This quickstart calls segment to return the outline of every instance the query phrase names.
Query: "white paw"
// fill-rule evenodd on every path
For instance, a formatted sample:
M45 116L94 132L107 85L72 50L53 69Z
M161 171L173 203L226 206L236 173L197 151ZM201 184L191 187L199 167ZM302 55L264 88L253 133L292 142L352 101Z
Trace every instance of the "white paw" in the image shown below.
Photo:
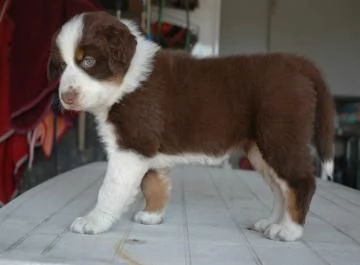
M77 233L86 234L96 234L104 232L110 229L110 228L114 222L114 218L113 218L106 214L94 211L83 217L79 217L75 219L70 228L70 230Z
M153 212L139 211L134 217L135 222L148 225L154 225L159 224L163 222L164 214L163 212Z
M294 241L302 237L303 233L303 227L295 223L290 223L286 224L272 224L265 230L264 235L268 238L273 240L290 241Z
M262 219L258 221L253 225L252 229L258 232L259 232L263 233L269 226L275 223L275 221L271 218L266 218Z

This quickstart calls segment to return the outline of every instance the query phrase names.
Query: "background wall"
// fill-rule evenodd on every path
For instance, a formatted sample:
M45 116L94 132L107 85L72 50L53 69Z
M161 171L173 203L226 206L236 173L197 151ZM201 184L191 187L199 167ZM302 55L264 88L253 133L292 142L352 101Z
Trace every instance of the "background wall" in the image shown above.
M220 38L220 55L226 55L236 53L241 53L275 51L294 52L307 56L320 66L334 94L344 96L360 96L360 1L356 0L238 0L234 1L222 0Z
M221 5L220 34L220 42L219 51L220 55L228 55L241 52L241 53L266 52L267 25L267 17L269 0L238 0L234 1L228 0L223 0Z

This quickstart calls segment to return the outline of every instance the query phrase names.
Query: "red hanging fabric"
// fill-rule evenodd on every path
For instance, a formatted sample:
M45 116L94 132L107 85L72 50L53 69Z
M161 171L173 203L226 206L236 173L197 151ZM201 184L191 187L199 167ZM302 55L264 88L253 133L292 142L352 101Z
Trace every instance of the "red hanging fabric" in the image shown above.
M18 2L10 7L9 14L15 25L15 29L13 37L10 66L11 68L11 81L10 108L13 128L19 132L26 132L33 129L41 121L45 118L51 103L53 93L57 88L57 82L48 83L47 74L47 65L49 57L51 40L53 35L61 26L66 21L75 15L80 13L100 10L91 0L58 0L54 1L44 0L31 0Z
M15 4L10 5L11 0L0 1L0 135L0 205L9 202L16 193L20 178L24 171L29 152L27 133L32 130L48 115L52 95L57 87L57 81L48 85L47 76L47 63L49 56L51 38L54 32L59 29L64 22L76 14L100 9L89 0L58 0L54 1L44 0L19 1ZM7 3L7 10L3 9Z
M0 2L0 8L2 16L0 23L0 86L0 143L12 134L10 123L11 123L10 116L9 101L10 103L9 78L10 73L9 70L9 48L13 29L13 25L6 13L5 1L2 5Z
M11 127L10 106L10 70L9 59L10 45L14 28L13 24L5 10L10 4L10 0L0 3L1 16L0 25L0 204L6 204L16 193L19 178L23 172L24 167L27 157L28 147L27 140L25 135L16 135Z

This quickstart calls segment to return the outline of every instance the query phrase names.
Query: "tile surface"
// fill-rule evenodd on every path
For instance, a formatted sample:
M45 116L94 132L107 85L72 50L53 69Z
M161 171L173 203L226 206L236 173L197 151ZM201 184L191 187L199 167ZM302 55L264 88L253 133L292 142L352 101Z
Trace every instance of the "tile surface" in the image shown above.
M303 240L287 243L267 240L260 234L246 229L249 225L268 214L272 205L272 196L270 190L260 176L252 172L202 167L180 167L173 169L171 173L173 185L172 195L168 207L165 222L157 226L146 226L134 223L131 218L143 205L141 194L110 232L99 235L88 236L71 233L68 228L74 218L87 212L94 204L106 167L105 163L93 163L54 178L34 188L22 195L0 210L0 264L63 264L96 265L100 264L161 265L181 265L244 264L255 265L308 264L341 265L360 264L360 192L341 186L319 180L317 191L312 204Z

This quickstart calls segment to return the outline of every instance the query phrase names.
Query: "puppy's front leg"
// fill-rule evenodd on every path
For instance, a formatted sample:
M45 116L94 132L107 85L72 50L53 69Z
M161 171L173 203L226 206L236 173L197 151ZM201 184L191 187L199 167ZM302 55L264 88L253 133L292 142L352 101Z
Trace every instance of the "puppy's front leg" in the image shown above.
M139 189L141 181L148 168L148 164L145 158L142 157L131 151L117 151L109 155L109 160L106 175L102 186L99 191L97 203L94 209L88 214L86 216L75 219L71 226L71 230L74 232L86 234L97 234L109 230L114 223L119 219L122 213L132 201Z

